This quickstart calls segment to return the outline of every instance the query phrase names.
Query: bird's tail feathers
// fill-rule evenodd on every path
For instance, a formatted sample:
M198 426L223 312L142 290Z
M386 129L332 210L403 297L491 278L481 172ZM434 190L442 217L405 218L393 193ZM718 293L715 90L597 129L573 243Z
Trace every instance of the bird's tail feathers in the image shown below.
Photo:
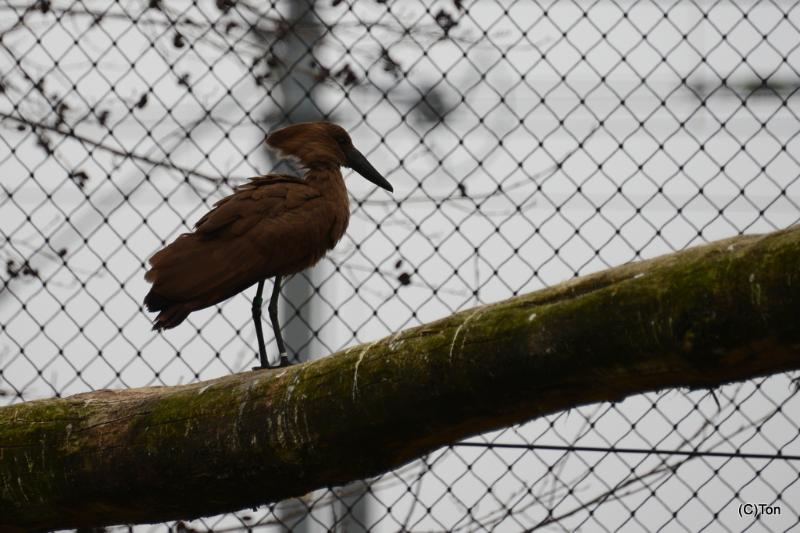
M154 321L152 329L154 331L161 331L173 328L180 324L188 315L192 310L181 304L177 304L162 311L161 311Z

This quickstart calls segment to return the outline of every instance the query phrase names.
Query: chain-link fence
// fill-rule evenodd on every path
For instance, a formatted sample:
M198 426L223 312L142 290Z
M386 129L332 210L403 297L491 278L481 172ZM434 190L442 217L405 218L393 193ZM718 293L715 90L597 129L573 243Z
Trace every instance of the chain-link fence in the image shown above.
M314 358L464 309L622 263L737 234L784 228L800 220L800 152L799 127L800 9L794 0L590 1L428 0L140 1L3 0L0 6L0 259L0 387L6 403L100 389L183 383L249 369L256 362L255 333L250 318L251 289L159 336L142 308L145 262L157 249L193 224L210 206L249 176L265 173L277 164L262 144L265 133L288 122L326 118L344 125L358 146L396 188L393 196L359 179L348 179L353 215L348 233L329 257L285 287L285 331L291 353ZM497 529L727 531L791 529L800 520L799 462L768 457L778 453L800 455L800 410L790 376L780 375L702 392L663 391L561 413L440 450L392 473L263 508L170 526L179 530L234 531L250 529L424 531ZM759 517L739 514L741 503L765 504ZM718 456L669 454L698 449L719 452ZM163 525L135 527L139 531L164 531Z

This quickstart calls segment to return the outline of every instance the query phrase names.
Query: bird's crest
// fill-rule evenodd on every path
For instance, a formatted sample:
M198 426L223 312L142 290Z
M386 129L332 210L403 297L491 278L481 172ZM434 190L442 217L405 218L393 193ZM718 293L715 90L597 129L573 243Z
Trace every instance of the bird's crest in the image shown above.
M309 168L334 165L339 166L346 164L346 149L352 147L351 139L345 130L338 125L327 122L308 122L295 124L284 128L270 134L266 140L267 145L275 149L284 155L297 158L304 167Z

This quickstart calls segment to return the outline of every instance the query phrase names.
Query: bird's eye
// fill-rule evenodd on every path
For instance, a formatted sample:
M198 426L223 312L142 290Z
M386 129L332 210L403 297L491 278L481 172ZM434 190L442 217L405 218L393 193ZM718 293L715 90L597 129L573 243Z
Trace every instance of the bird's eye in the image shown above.
M347 147L352 144L349 135L343 129L339 128L333 128L331 132L332 138L342 147Z

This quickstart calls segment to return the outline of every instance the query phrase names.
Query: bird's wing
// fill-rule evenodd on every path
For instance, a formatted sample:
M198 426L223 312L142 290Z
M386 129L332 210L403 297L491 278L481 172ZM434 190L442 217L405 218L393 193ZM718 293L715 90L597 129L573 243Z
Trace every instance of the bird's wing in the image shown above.
M173 302L224 300L261 279L274 275L275 268L284 268L286 262L292 260L298 239L296 233L313 229L317 212L324 207L320 192L300 179L281 176L268 176L253 179L236 189L234 193L216 203L215 207L198 221L195 232L184 234L150 258L151 268L144 277L153 283L152 292Z
M232 194L216 202L213 209L198 220L194 227L196 231L202 234L207 238L213 238L221 229L233 224L249 215L259 214L263 216L268 216L279 210L291 191L292 196L300 195L308 199L320 196L318 192L299 178L283 175L269 175L260 177L252 178L246 183L235 188Z

